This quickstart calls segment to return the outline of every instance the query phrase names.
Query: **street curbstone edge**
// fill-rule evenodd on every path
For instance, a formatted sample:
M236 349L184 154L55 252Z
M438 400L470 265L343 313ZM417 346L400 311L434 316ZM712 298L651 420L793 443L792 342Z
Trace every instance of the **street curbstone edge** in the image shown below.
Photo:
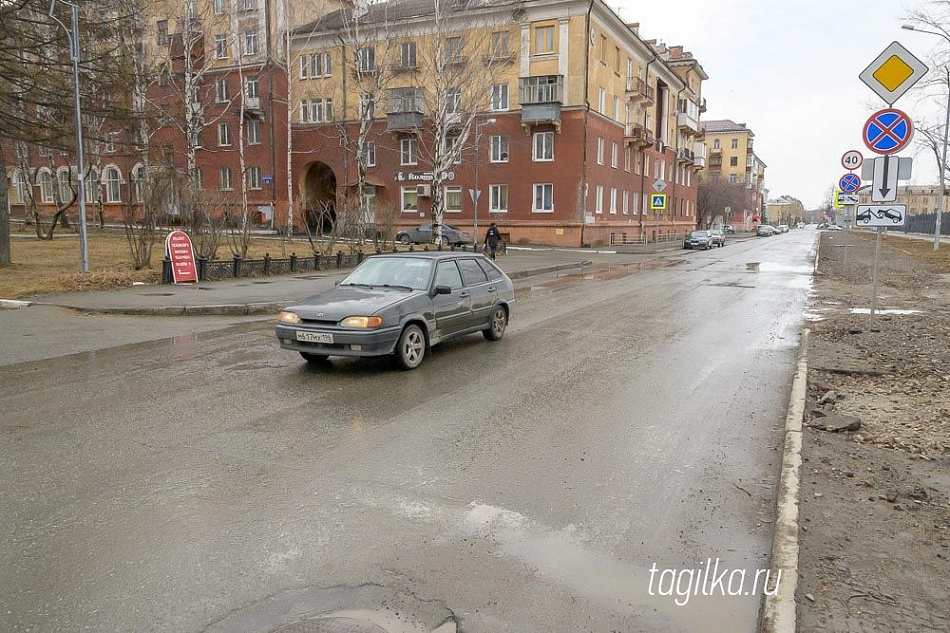
M9 310L18 309L31 306L33 302L18 300L0 299L0 309Z

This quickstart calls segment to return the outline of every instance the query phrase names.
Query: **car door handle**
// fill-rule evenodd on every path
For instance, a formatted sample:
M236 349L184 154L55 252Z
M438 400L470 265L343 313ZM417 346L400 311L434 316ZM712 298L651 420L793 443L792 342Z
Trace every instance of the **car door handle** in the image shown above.
M488 292L496 292L496 288L492 286L491 285L488 289Z
M462 292L457 295L461 298L466 298L470 296L470 293L466 292Z

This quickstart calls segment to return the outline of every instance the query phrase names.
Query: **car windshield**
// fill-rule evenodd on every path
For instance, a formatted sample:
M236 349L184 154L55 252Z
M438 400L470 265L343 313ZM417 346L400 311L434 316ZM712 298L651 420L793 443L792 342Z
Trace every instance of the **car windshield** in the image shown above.
M341 286L402 287L415 290L423 290L428 288L433 264L430 259L411 257L373 257L363 263L340 283Z
M708 235L706 231L695 231L689 234L691 238L696 238L707 237L707 234Z

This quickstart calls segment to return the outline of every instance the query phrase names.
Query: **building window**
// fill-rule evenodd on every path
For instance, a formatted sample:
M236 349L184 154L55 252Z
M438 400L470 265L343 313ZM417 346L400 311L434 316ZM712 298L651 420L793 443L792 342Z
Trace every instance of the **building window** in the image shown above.
M416 186L409 187L401 187L401 208L403 212L416 212L418 209L418 199Z
M716 138L718 139L714 139L713 145L713 149L717 150L721 149L721 144L720 139Z
M462 209L462 190L461 186L446 186L444 191L445 193L445 211L452 213L460 213Z
M22 173L20 170L16 170L13 174L11 183L12 185L14 196L14 202L19 203L24 203L26 194L25 189L25 185Z
M217 15L223 15L225 12L225 0L214 0L214 13Z
M732 140L731 138L731 149L738 149L738 140L737 138L733 138Z
M405 137L400 140L400 165L416 165L418 160L417 153L417 139L413 137Z
M632 152L630 147L625 147L624 152L624 170L629 173L631 170Z
M219 189L223 191L233 190L232 181L232 167L221 167L219 170Z
M553 161L553 157L554 132L539 132L534 134L534 144L533 161Z
M554 26L535 27L535 54L546 54L554 52Z
M508 184L493 184L489 186L489 213L507 213L508 209Z
M227 43L227 39L225 35L214 35L215 57L217 59L228 59Z
M161 20L157 22L157 41L158 45L163 46L167 46L169 42L168 27L168 20Z
M53 180L51 174L47 171L42 172L39 178L40 188L40 198L43 203L53 203Z
M203 189L203 168L197 167L195 170L195 184L197 189L199 190Z
M332 99L328 98L324 99L315 99L310 101L310 115L309 122L315 123L333 122L333 116Z
M57 178L59 186L59 195L61 203L67 203L73 199L73 191L70 180L70 174L68 169L63 169L57 172Z
M218 146L230 146L232 143L231 135L229 125L226 123L220 123L218 126Z
M613 119L618 122L622 121L621 120L620 115L621 110L620 107L620 100L618 96L613 96Z
M99 180L99 176L95 168L89 169L89 171L85 180L85 197L87 201L94 201L98 199L99 192L101 192Z
M617 143L613 142L611 146L611 167L615 169L618 168L618 160L619 148Z
M215 83L215 88L216 102L219 103L225 102L229 99L228 90L227 78L218 78Z
M248 119L247 122L246 132L247 136L247 141L249 145L256 145L261 143L261 123L259 119Z
M325 53L318 53L309 55L304 55L300 57L300 78L310 78L329 77L331 74L331 54L327 52Z
M445 39L445 59L446 63L456 63L462 60L462 37L450 37Z
M145 170L143 166L139 165L133 169L131 175L132 177L134 201L139 203L143 202L144 198Z
M730 183L733 184L737 184L738 182L738 176L735 174L731 174L730 177Z
M492 87L491 102L491 111L504 111L509 109L509 88L508 84L494 84Z
M110 203L116 203L121 202L121 193L120 189L121 181L121 176L117 167L108 167L105 172L105 186L106 198L105 202Z
M617 214L617 195L618 189L612 187L610 191L610 200L609 213L614 215Z
M251 99L255 99L259 98L259 78L247 78L245 82L245 94L246 98Z
M600 56L600 61L606 64L608 59L608 39L605 35L601 35Z
M503 163L508 162L509 154L509 140L507 135L492 135L490 138L490 162L495 163Z
M738 166L738 158L739 157L733 156L731 157L730 158L730 167L734 167Z
M453 164L461 164L461 156L462 148L460 140L460 135L457 133L450 133L446 135L444 142L444 150L446 156L453 156L452 160Z
M366 47L357 51L357 66L360 72L364 72L365 73L375 71L375 47Z
M546 183L542 184L533 184L534 198L533 212L553 212L553 183Z
M601 136L597 140L597 164L602 165L604 164L605 146L605 141Z
M629 215L629 190L623 190L622 197L622 215Z
M598 97L598 112L606 116L606 92L604 88L599 88Z
M261 189L261 184L262 180L261 175L261 167L257 166L248 167L248 189L257 190Z
M110 132L107 136L105 146L105 153L116 153L116 140L118 135L114 132Z
M256 10L257 6L257 0L243 0L244 11L251 11Z
M490 38L491 52L492 56L496 58L509 56L509 32L505 31L500 32L493 32Z
M446 111L448 115L458 114L461 110L461 89L453 87L446 90Z
M369 121L375 118L375 108L376 100L375 95L364 93L359 96L360 110L359 114L360 120L364 120Z
M416 42L403 42L400 48L401 54L400 61L402 69L415 69L417 65L417 51Z
M245 31L244 36L244 55L254 55L258 54L258 33L257 29L254 29Z
M595 214L603 214L604 192L604 187L600 185L596 186L595 201Z
M376 146L375 142L366 142L364 148L363 157L364 155L364 165L367 167L372 167L376 166Z

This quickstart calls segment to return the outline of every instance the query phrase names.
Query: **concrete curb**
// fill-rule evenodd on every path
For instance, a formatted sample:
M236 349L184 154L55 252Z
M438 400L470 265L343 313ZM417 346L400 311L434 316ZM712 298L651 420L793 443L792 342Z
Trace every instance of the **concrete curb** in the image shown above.
M280 301L240 304L220 304L193 306L156 306L152 307L132 306L88 307L69 305L58 305L61 307L84 313L136 316L157 316L168 317L191 316L240 316L273 315L294 301ZM533 276L583 268L592 264L591 260L569 263L513 272L508 276L514 280Z
M802 430L807 390L807 353L810 330L806 328L802 333L799 355L786 418L783 459L777 497L777 508L774 526L768 591L764 595L759 630L763 633L795 633L797 624L796 596L799 571L799 513L802 437ZM774 585L781 573L779 585Z
M19 309L21 308L28 307L33 304L28 301L15 300L5 299L0 299L0 309L5 310Z

